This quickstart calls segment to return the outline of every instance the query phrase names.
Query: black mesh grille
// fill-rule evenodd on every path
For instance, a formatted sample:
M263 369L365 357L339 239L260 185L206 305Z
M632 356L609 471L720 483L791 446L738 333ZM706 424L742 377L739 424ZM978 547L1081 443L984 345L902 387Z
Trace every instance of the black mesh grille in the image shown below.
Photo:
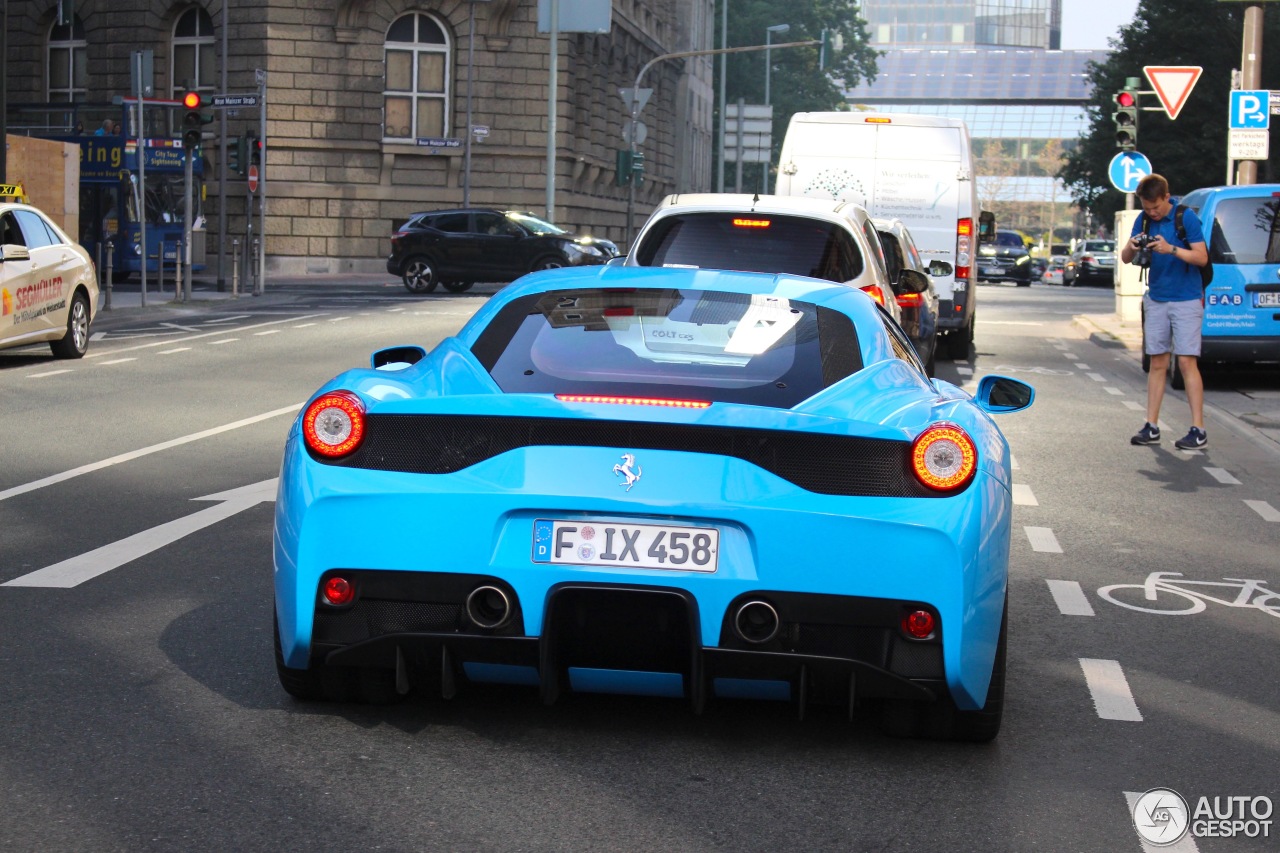
M878 627L812 624L797 624L796 639L791 648L797 653L822 656L842 657L867 661L883 667L887 657L889 629Z
M316 612L315 641L325 643L352 643L390 633L413 632L444 632L457 630L463 623L463 607L458 604L361 599L350 608L336 611L321 609Z
M615 421L544 418L368 414L366 421L366 437L358 451L337 461L314 456L319 461L347 467L429 474L450 474L516 448L535 446L583 446L684 451L737 458L759 466L810 492L835 495L901 497L937 497L914 478L909 469L910 443L895 440L786 431Z

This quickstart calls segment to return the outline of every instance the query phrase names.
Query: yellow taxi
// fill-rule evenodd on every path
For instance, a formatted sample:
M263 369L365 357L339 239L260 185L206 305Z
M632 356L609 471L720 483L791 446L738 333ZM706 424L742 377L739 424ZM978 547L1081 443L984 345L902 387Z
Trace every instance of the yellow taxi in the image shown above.
M23 203L0 203L0 349L48 341L54 355L59 358L81 358L89 347L89 328L98 306L98 287L95 266L89 254L38 208Z

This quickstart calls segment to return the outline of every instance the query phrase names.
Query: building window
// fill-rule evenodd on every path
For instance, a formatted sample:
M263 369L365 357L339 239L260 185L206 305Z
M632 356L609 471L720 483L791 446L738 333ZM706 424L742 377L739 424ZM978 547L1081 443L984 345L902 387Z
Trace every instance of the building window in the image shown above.
M385 45L384 138L388 140L405 140L426 137L446 137L449 131L450 51L448 37L439 23L427 14L411 13L399 17L388 30Z
M179 97L188 89L213 90L216 85L215 79L217 67L215 35L211 18L203 9L191 8L180 15L175 25L172 40L172 59L171 78L174 98Z
M87 44L83 24L79 16L74 16L71 25L53 25L49 34L47 72L47 101L52 102L85 101L87 93Z

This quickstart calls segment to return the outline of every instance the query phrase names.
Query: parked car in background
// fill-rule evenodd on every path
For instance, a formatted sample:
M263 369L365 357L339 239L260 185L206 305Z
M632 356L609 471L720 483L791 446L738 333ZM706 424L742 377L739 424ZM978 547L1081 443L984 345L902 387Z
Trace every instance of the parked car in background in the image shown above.
M1054 285L1060 285L1064 284L1065 271L1070 262L1067 256L1061 255L1054 255L1048 260L1046 268L1040 280L1045 284Z
M938 297L932 275L951 275L950 265L937 259L928 269L923 263L909 230L901 220L874 218L873 221L879 233L891 283L894 287L896 300L901 314L900 324L911 340L930 377L934 377L938 337ZM903 270L913 270L923 275L929 284L924 290L917 292L910 288L899 289Z
M897 321L901 316L877 229L862 205L822 198L744 194L679 194L664 198L642 227L625 262L629 266L698 268L801 275L845 284L863 290ZM915 280L915 287L922 288L928 283Z
M478 281L507 282L531 271L602 264L619 254L617 246L610 241L569 232L528 213L487 209L456 209L416 213L391 236L391 253L387 261L387 271L402 278L407 289L414 293L431 293L438 284L451 292L463 292Z
M1073 266L1066 270L1066 279L1063 283L1069 286L1091 284L1113 285L1116 260L1115 240L1105 239L1089 239L1079 243L1071 256Z
M982 281L997 282L1010 281L1020 286L1030 286L1032 279L1031 256L1021 235L1014 231L998 230L994 242L980 245L978 256L978 279Z
M0 208L0 349L48 341L54 356L73 360L84 355L89 345L89 327L98 307L98 288L96 268L89 254L38 208L21 203L1 203Z

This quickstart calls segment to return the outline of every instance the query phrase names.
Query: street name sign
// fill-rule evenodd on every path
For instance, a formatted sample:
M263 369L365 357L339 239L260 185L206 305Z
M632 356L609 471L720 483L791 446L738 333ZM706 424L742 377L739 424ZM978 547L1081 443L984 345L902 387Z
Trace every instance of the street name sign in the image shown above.
M259 98L258 94L215 94L210 96L207 106L214 108L225 108L254 107L258 106Z
M1152 166L1148 158L1139 152L1128 151L1115 154L1109 165L1109 176L1112 183L1120 192L1131 193L1135 191L1141 179L1152 173Z
M1189 95L1202 73L1202 66L1144 66L1143 71L1156 94L1165 112L1171 120L1176 119L1186 102Z

